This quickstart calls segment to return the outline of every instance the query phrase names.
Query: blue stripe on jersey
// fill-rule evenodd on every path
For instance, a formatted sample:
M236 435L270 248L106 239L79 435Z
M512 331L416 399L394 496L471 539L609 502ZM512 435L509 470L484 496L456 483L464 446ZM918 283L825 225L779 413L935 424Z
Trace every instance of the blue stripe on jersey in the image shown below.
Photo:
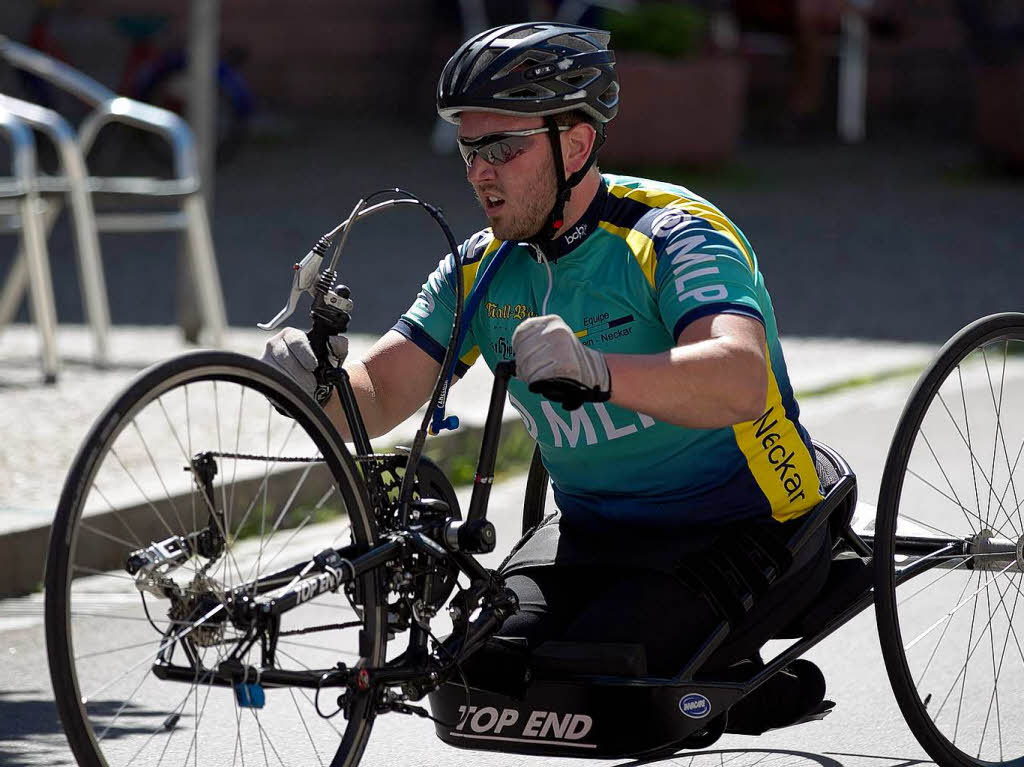
M404 318L400 318L391 329L399 333L411 341L435 360L439 364L443 364L446 352L446 348L438 343L424 331ZM457 359L455 366L455 376L462 377L468 370L468 365Z
M726 303L711 303L690 311L678 320L674 327L672 336L673 340L677 341L681 332L690 324L704 317L716 314L736 314L750 317L765 325L765 321L761 313L752 308L740 304Z

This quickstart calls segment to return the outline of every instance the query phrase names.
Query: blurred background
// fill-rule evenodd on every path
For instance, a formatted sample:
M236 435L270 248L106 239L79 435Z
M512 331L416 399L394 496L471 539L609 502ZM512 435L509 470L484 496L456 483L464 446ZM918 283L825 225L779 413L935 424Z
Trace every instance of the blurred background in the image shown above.
M0 6L0 33L70 64L117 92L188 115L187 52L205 33L217 50L216 159L203 178L229 324L246 327L271 318L287 299L293 265L322 234L344 219L361 194L399 185L444 208L458 240L484 226L448 130L434 114L434 88L443 63L465 37L494 24L553 17L610 29L622 82L621 109L599 161L602 169L681 183L719 206L745 233L757 252L783 334L941 341L978 315L1024 308L1024 6L1021 0L707 0L688 2L483 2L479 0L220 0L5 0ZM392 325L446 249L441 233L421 211L410 209L372 219L355 229L339 270L357 302L351 330L378 334ZM114 324L195 325L192 293L181 273L181 235L160 233L103 235L100 246ZM88 158L90 174L167 175L168 153L159 143L113 130L103 133ZM48 240L59 323L84 322L72 227L63 213ZM77 124L89 110L71 98L0 63L0 92L49 106ZM0 281L13 263L18 239L0 237ZM58 169L54 152L39 140L40 165L52 173Z

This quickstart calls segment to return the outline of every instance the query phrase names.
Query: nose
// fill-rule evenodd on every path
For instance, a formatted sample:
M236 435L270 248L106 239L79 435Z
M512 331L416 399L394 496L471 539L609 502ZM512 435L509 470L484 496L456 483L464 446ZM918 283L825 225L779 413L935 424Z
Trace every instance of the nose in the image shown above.
M495 176L494 166L484 160L478 155L474 157L471 165L467 167L467 176L469 181L475 184L485 180L492 180Z

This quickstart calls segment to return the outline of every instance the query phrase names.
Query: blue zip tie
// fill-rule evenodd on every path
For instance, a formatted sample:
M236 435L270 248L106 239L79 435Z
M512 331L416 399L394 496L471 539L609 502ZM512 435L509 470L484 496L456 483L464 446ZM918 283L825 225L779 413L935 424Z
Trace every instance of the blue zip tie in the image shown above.
M249 708L262 709L265 704L265 698L264 689L260 683L249 683L243 682L233 684L236 697L237 705L241 708Z

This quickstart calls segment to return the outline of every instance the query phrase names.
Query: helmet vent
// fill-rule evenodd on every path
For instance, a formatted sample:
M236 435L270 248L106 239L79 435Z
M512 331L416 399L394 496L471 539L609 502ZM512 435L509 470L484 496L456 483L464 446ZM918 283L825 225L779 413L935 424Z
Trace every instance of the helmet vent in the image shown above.
M578 110L597 123L606 123L616 115L619 100L613 53L608 49L609 36L607 32L554 22L531 22L504 26L481 32L465 42L451 58L443 71L437 94L438 114L444 119L457 124L463 111L491 111L522 116L546 116Z
M593 46L586 43L579 38L573 35L559 35L550 39L549 44L561 46L577 51L584 52L593 49Z
M525 70L555 60L555 56L538 51L533 51L528 55L517 59L503 68L491 77L491 80L497 80L505 77L514 72Z
M556 79L571 87L584 87L598 78L600 74L597 70L590 69L579 72L560 76Z
M619 98L619 84L616 82L610 85L601 95L598 100L603 104L609 107L614 107L618 104Z
M551 90L537 85L529 87L522 87L496 94L496 98L517 100L528 99L549 98L555 95Z
M477 58L468 76L466 77L466 81L471 81L497 57L498 53L492 50L484 50Z

